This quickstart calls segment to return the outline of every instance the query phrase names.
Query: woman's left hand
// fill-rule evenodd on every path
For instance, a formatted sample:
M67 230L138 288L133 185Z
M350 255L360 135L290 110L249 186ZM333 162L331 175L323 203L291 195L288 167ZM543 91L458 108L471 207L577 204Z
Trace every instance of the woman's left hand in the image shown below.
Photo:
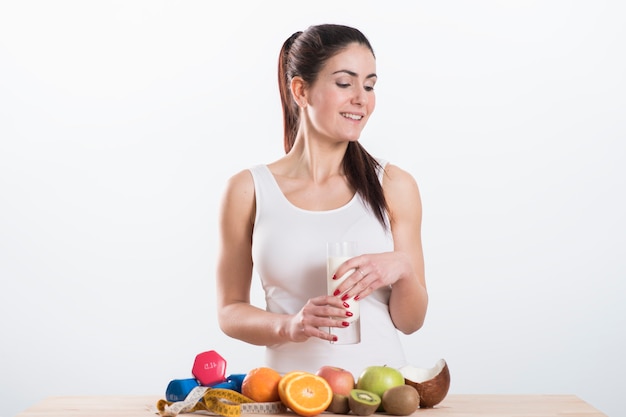
M345 279L334 294L336 296L341 296L342 300L346 300L354 297L357 300L362 299L381 287L393 285L401 279L412 275L412 268L410 260L407 254L398 251L381 253L361 255L350 259L345 262L337 269L334 279L338 279L354 268L354 272Z

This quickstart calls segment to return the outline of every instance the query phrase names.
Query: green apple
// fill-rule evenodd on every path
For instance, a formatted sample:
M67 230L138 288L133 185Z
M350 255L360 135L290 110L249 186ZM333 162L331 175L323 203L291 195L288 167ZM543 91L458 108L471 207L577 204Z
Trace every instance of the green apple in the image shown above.
M356 388L371 392L376 394L382 398L385 391L393 387L403 385L405 384L405 379L402 373L396 368L385 366L370 366L365 368L357 379Z

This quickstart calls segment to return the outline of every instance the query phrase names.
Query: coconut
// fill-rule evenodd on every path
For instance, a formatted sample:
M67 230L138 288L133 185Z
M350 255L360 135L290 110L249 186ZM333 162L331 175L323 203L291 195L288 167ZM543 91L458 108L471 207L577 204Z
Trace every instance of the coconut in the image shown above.
M399 369L405 379L405 384L409 385L416 389L420 398L419 408L430 408L440 403L447 395L450 384L450 373L445 359L440 359L432 368L428 369L421 368L410 365L405 365Z

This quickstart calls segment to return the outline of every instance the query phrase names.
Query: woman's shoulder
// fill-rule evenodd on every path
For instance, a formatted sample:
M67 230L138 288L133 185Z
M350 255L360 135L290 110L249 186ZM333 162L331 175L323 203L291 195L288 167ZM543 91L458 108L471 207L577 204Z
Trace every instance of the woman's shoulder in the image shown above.
M239 171L231 175L227 182L228 186L237 188L242 187L248 187L253 185L253 181L252 170L254 168L247 168Z
M385 196L388 202L392 206L399 204L420 204L421 197L418 185L416 180L410 172L391 163L387 163L384 168L384 173L382 185Z
M421 197L417 182L411 173L404 169L392 164L385 165L385 174L383 180L383 192L387 201L390 212L396 223L402 219L413 219L412 222L418 222L421 217Z
M254 181L251 169L247 168L239 171L233 174L227 179L224 191L224 198L228 200L235 199L240 202L243 200L253 200L254 196Z
M417 182L412 174L408 171L398 166L391 163L386 163L383 167L384 169L383 186L388 185L395 187L417 187Z
M232 224L242 222L241 224L252 224L254 215L255 199L255 189L253 177L249 169L243 169L230 176L227 180L222 194L221 209L224 224Z

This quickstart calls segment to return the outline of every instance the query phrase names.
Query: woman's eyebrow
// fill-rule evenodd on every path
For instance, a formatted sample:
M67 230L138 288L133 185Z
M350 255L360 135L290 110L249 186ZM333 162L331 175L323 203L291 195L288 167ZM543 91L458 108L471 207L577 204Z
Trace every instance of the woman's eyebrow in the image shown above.
M339 70L332 73L332 74L345 73L349 75L354 77L358 75L358 74L353 71L343 69L345 70ZM372 78L377 78L377 74L373 73L366 76L367 79Z

